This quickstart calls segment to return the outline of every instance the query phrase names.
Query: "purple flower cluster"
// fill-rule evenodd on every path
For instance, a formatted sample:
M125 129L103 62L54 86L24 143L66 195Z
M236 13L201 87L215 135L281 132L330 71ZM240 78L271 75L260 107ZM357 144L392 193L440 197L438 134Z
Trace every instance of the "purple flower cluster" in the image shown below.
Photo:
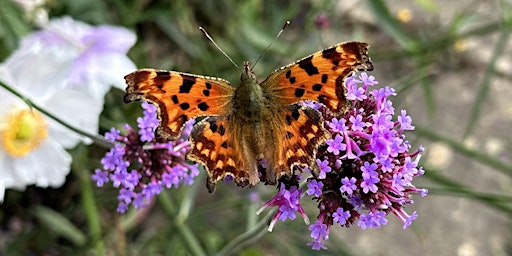
M145 102L141 104L144 110L143 116L137 119L139 131L137 132L128 125L125 125L126 135L122 136L120 131L114 128L105 134L105 138L117 144L109 151L101 161L104 170L96 169L91 179L96 182L97 186L102 187L105 183L112 182L113 186L120 189L118 197L119 202L117 211L122 213L126 211L131 203L137 208L144 208L152 198L166 188L177 187L181 184L189 185L193 183L194 179L199 173L197 165L185 162L186 153L190 150L190 144L187 139L192 127L192 122L187 123L180 138L170 141L154 137L154 132L158 124L156 106Z
M319 104L315 107L325 118L325 126L332 135L319 149L316 156L316 161L318 172L316 176L308 178L306 193L318 202L319 215L316 222L309 227L313 241L308 244L315 250L326 249L323 241L328 239L329 230L334 223L348 228L355 223L361 228L377 228L388 223L386 217L388 213L392 213L402 221L404 230L417 217L417 213L408 214L402 207L408 204L412 204L411 193L416 193L424 197L428 191L416 188L412 183L413 178L421 175L425 172L418 165L423 148L410 152L411 146L405 138L404 131L413 130L410 116L403 109L394 122L393 117L395 111L388 97L396 95L395 90L387 86L383 88L370 90L371 86L378 84L374 77L363 73L358 77L354 75L346 79L347 95L351 108L340 116L335 116L327 109ZM274 206L279 208L274 219L286 213L280 208L284 205L290 205L292 201L283 199L285 194L300 191L298 187L290 186L287 191L282 183L281 190L263 207ZM294 201L295 209L303 214L300 203ZM298 181L281 180L283 184L298 183Z

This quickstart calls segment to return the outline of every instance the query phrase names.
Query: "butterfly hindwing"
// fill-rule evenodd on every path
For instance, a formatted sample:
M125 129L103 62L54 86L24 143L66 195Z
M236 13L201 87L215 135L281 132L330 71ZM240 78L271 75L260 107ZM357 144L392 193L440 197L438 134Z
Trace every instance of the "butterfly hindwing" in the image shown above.
M236 88L223 79L170 71L162 71L150 69L141 69L125 76L127 86L125 98L125 102L130 102L138 100L146 100L156 105L158 109L158 116L160 124L156 132L161 136L171 139L178 137L186 121L198 116L215 116L221 114L228 106Z
M215 191L215 184L227 176L231 176L239 186L254 185L259 181L256 169L256 158L249 159L243 154L246 150L240 142L242 138L238 138L233 134L238 134L237 127L231 127L227 121L221 117L208 117L195 125L191 133L190 138L192 149L188 155L188 159L202 163L205 167L208 175L207 187L210 192Z
M315 53L296 62L281 68L275 71L264 81L261 84L268 94L274 96L276 102L280 102L286 104L291 104L305 100L312 100L323 104L336 114L343 112L347 109L346 94L346 89L344 85L344 81L352 72L356 71L373 70L373 66L368 55L368 44L360 42L346 42L335 45L331 47Z
M323 126L323 119L318 112L309 107L297 104L293 104L288 106L279 113L282 124L269 130L278 132L274 134L275 138L270 138L267 144L273 146L266 152L267 166L265 176L267 184L275 184L276 180L283 176L288 176L292 174L292 170L294 166L306 167L311 165L314 161L316 152L319 145L329 138L329 133Z

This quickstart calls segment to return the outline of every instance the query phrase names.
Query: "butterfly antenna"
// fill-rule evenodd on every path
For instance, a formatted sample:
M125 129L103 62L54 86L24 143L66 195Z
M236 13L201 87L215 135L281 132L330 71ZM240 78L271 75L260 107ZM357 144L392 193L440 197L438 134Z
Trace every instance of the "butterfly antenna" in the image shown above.
M203 27L199 27L199 31L200 29L205 35L214 45L233 65L237 68L241 70L239 66L228 56L226 52L221 49L220 47L213 39Z
M288 26L291 22L288 20L287 20L272 42L270 43L258 58L253 65L251 69L251 72L256 65L262 58L265 55L272 45L278 38Z

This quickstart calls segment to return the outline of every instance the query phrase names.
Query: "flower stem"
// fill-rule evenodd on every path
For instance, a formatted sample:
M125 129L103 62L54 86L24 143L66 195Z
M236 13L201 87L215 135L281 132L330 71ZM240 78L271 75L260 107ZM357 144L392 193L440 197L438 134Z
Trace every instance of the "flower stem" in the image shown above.
M107 140L102 136L96 134L92 134L86 131L80 129L67 123L53 114L47 111L43 108L33 102L28 98L23 95L19 92L14 89L1 81L0 82L0 86L4 88L16 96L23 101L30 107L35 109L72 131L80 135L90 138L95 143L101 146L106 148L110 148L114 147L114 143Z
M277 209L272 209L254 226L234 239L223 248L217 255L221 256L228 255L232 255L241 250L245 247L252 244L268 233L267 230L268 223L270 219Z
M81 197L82 205L87 221L91 239L92 243L95 247L96 251L96 255L105 255L105 246L102 239L102 233L100 219L96 205L95 198L93 191L93 186L87 168L84 167L84 164L87 160L87 154L84 149L83 145L77 147L74 151L73 158L76 161L73 161L73 171L78 177L81 189Z
M207 255L196 237L187 225L185 220L187 220L180 215L177 210L174 206L172 202L167 193L163 192L158 195L158 199L167 214L172 217L176 220L174 224L179 233L180 236L185 245L190 251L191 255L203 256Z

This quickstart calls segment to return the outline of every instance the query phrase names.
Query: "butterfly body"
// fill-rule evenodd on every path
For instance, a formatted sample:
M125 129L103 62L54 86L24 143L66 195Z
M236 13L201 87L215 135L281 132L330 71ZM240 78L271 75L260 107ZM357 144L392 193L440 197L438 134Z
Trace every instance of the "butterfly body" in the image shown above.
M223 79L177 72L142 69L125 76L128 87L125 102L144 100L157 104L160 123L157 132L161 136L171 139L178 137L185 122L190 119L200 116L207 116L195 124L190 136L191 150L187 158L205 165L208 175L207 187L210 192L214 191L216 182L230 175L239 186L254 186L262 181L268 184L275 184L279 178L292 176L294 166L312 166L317 147L328 138L329 134L323 125L323 119L314 109L296 103L306 100L312 100L323 104L335 114L343 113L349 107L345 98L344 79L354 71L372 70L373 66L367 54L368 44L358 42L345 42L315 53L296 62L276 70L264 82L258 83L247 62L245 63L239 86L233 86ZM266 168L258 168L262 164Z

